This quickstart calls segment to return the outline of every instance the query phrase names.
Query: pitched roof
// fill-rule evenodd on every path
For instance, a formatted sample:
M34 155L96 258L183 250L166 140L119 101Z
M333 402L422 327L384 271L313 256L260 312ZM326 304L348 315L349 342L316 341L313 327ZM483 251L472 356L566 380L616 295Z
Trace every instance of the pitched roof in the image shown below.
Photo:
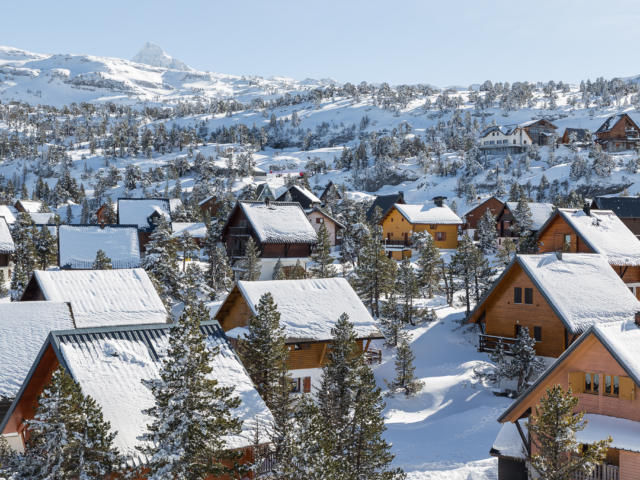
M171 214L179 208L183 206L183 201L179 198L170 198L169 201L170 209Z
M5 218L0 216L0 254L10 254L15 252L15 245L13 241L9 227Z
M528 205L531 212L532 226L532 230L536 231L542 227L552 214L555 208L553 204L549 203L531 202L527 202ZM506 202L507 208L513 213L517 207L517 202Z
M598 196L595 200L598 209L611 210L620 218L640 218L640 197L624 196L614 196L610 197L604 196ZM593 208L597 208L596 207L592 205Z
M22 200L23 199L17 201L22 205L26 212L31 213L38 213L42 207L43 203L42 201L38 200L28 200L26 199Z
M571 333L581 333L592 325L608 323L633 318L636 312L640 312L640 303L611 267L604 256L592 254L563 254L561 260L554 252L545 254L525 255L517 255L518 262L526 272Z
M567 127L565 130L564 135L570 136L575 133L575 140L578 142L585 142L591 140L591 134L590 130L582 128L576 128Z
M599 253L605 256L611 265L628 266L640 266L640 241L616 215L612 210L591 210L589 216L581 209L566 209L562 208L557 211L595 253Z
M4 217L8 224L12 224L15 223L16 219L17 211L14 206L8 205L0 205L0 217Z
M137 226L106 226L102 228L96 225L61 225L58 230L59 258L60 267L75 269L91 269L95 260L98 249L103 251L111 259L113 268L136 268L140 266L140 255Z
M595 133L604 133L609 131L614 128L617 123L626 117L630 120L632 124L636 125L632 118L627 114L625 113L621 113L608 117L604 122L598 129Z
M332 189L336 194L338 199L341 199L342 197L339 190L335 184L334 185L333 181L329 181L325 188L320 196L321 199L325 199L325 198L329 193Z
M377 195L372 204L368 210L366 214L366 219L371 220L376 209L378 206L381 210L383 216L392 208L394 204L400 203L404 203L404 196L402 191L396 193L387 195Z
M308 244L317 242L317 234L298 202L271 202L267 205L263 202L251 202L239 201L238 205L244 213L261 243L301 243Z
M200 239L204 239L207 234L207 230L206 226L204 222L171 222L172 236L177 237L182 236L188 233L191 237Z
M154 398L151 391L141 381L157 379L168 348L170 325L134 326L60 331L52 332L48 340L61 363L81 387L84 394L90 395L101 407L105 420L109 422L113 431L117 433L114 443L131 466L145 463L146 459L136 448L142 442L139 438L152 419L141 411L154 405ZM228 448L235 449L253 445L255 441L255 430L258 424L263 427L273 421L271 414L256 390L246 371L226 339L217 322L208 321L200 324L208 349L218 349L210 364L213 370L210 377L218 381L220 386L232 387L242 403L233 413L243 421L242 434L225 437ZM263 433L258 442L263 443L269 442ZM15 408L15 401L10 412Z
M279 196L277 200L283 200L286 196L287 192L294 190L300 194L305 197L312 203L320 203L322 202L314 193L307 189L298 185L292 185Z
M117 201L117 207L118 223L122 225L137 225L139 229L145 230L150 228L149 218L154 212L164 216L169 222L171 209L170 204L170 200L161 198L157 199L137 198L119 198Z
M50 212L30 212L28 213L35 225L47 225L53 223L53 219L55 214Z
M35 301L33 302L12 302L0 303L0 397L13 398L18 392L41 348L51 330L70 329L75 328L69 305L63 302L53 302Z
M394 206L411 224L460 224L464 223L457 214L454 213L449 206L444 205L440 207L431 202L426 202L423 204L394 204Z
M255 314L255 307L264 293L271 293L281 315L281 324L284 328L288 341L319 341L332 339L331 331L341 314L347 313L358 338L380 337L376 323L347 280L343 278L326 278L320 279L258 281L239 281L236 287ZM225 310L222 306L215 317L222 321ZM227 333L233 336L233 331Z
M70 302L77 328L111 325L129 325L167 322L167 312L150 279L143 269L135 269L101 270L89 270L35 271L30 282L36 282L44 296L45 300Z
M314 212L315 212L319 213L332 221L336 224L336 226L340 228L344 228L344 225L334 217L330 215L327 211L317 206L314 207L305 211L306 214L309 215Z

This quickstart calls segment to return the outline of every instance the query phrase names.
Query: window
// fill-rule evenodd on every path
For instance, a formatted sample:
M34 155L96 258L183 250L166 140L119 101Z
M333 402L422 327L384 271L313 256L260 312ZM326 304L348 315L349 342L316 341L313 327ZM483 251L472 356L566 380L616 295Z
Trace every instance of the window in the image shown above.
M299 393L301 390L301 379L299 378L293 378L291 381L291 392L294 393Z
M599 375L595 373L585 373L585 385L584 392L592 394L598 394L599 388Z
M541 342L542 340L542 327L538 326L534 326L534 338L536 342Z
M612 396L617 397L619 396L619 378L620 377L606 374L604 377L604 394L608 396Z
M323 219L321 218L316 218L316 222L317 224L321 224L323 223Z
M529 304L529 305L533 304L533 289L531 288L526 288L524 289L525 297L525 304Z
M439 241L445 241L446 239L446 233L444 232L436 232L436 240Z
M513 140L513 144L516 144L516 140L514 138Z
M522 302L522 288L520 287L514 287L514 304L521 304Z
M303 386L303 393L310 393L311 391L311 377L304 377L302 382Z
M437 225L435 224L430 224L430 229L433 230L437 229Z

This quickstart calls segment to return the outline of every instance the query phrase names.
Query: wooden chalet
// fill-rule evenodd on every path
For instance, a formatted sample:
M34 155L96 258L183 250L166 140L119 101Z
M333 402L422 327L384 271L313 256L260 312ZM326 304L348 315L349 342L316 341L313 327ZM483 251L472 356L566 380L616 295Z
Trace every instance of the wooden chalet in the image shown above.
M371 349L371 340L383 338L378 329L375 322L347 280L343 278L319 279L259 281L252 282L239 281L220 307L215 316L228 337L241 341L246 332L251 318L256 312L256 307L264 293L271 293L280 313L280 324L283 328L289 350L288 367L294 382L293 390L297 392L310 393L313 386L318 386L320 381L321 368L326 362L332 339L332 330L341 314L347 313L356 333L358 348L370 359L380 359L380 351Z
M542 146L551 144L556 133L557 126L545 119L541 119L537 120L533 120L519 125L529 136L534 144Z
M489 210L496 220L505 207L505 202L494 196L492 196L482 201L476 206L470 210L463 216L464 221L463 230L476 230L480 220L487 210Z
M342 240L342 230L344 229L344 225L337 220L327 212L319 207L314 207L306 211L307 216L311 224L317 233L320 229L321 225L325 225L328 233L331 246L340 245Z
M142 414L142 410L152 407L155 402L152 392L142 381L158 378L168 344L170 326L165 324L109 327L55 331L51 332L41 346L40 353L31 361L32 366L2 422L0 428L3 435L13 436L21 448L30 435L25 421L34 417L38 396L46 386L56 368L61 367L79 384L84 394L91 396L102 410L105 419L116 433L114 444L131 468L144 467L146 459L137 448L144 445L140 437L146 430L149 418ZM233 414L242 420L242 432L225 438L228 449L243 452L240 462L253 462L255 445L264 447L269 441L262 426L273 423L273 417L256 390L246 371L225 337L217 322L208 320L199 326L209 348L218 352L211 359L212 376L221 386L233 388L233 394L241 399L241 404Z
M595 325L586 330L531 387L526 390L497 420L503 425L489 453L498 458L498 480L524 480L528 479L526 463L536 448L525 426L548 389L558 384L566 391L569 387L579 400L575 412L583 412L587 424L585 429L575 434L579 442L589 443L612 436L612 441L604 463L597 466L591 476L579 477L591 480L635 480L640 478L640 394L640 370L637 356L640 349L640 329L632 319L603 325Z
M11 258L15 251L15 245L13 241L10 229L5 218L0 216L0 269L4 274L5 281L7 281L11 278L12 272L12 263Z
M198 247L202 248L207 236L207 228L204 222L171 222L172 236L176 238L180 238L186 235L189 235ZM210 220L215 223L216 219Z
M559 143L567 145L572 144L583 145L587 145L591 143L592 139L591 133L588 129L578 128L573 128L567 127L562 136L559 140Z
M640 303L610 267L606 259L602 255L584 254L566 254L547 253L531 255L517 255L470 314L468 321L480 327L480 350L492 351L500 340L507 346L513 343L521 328L527 327L531 336L536 339L536 351L540 356L559 357L589 326L625 319L640 311Z
M334 181L329 181L323 192L319 197L323 204L332 203L342 199L342 195L339 189L333 182Z
M43 202L39 200L20 199L15 202L14 207L19 213L37 213L41 211L43 206Z
M319 206L322 202L318 197L309 190L298 185L292 185L277 197L276 201L283 202L287 201L290 202L296 202L300 204L303 209L308 209L314 206Z
M405 204L404 195L402 191L400 191L394 194L376 196L372 204L365 215L368 221L373 221L377 210L380 209L380 218L387 214L392 207L396 204Z
M216 195L212 195L199 202L198 205L203 215L208 215L211 219L217 216L218 211L220 207L220 203Z
M497 216L497 228L499 237L516 237L513 227L516 222L514 212L517 207L517 202L506 202L502 210ZM528 205L531 212L531 218L532 222L531 231L535 233L541 228L552 214L554 210L554 205L550 203L528 202Z
M591 204L591 208L595 210L612 210L616 215L637 237L640 236L640 197L624 196L619 196L609 197L601 196L594 199Z
M257 186L256 191L256 201L263 202L268 199L272 201L276 201L276 197L273 189L267 182L263 182Z
M302 265L309 261L313 246L317 243L317 234L298 202L273 202L268 199L264 202L238 201L231 212L227 221L221 232L221 237L232 263L244 256L248 239L252 237L258 248L262 267L260 279L267 280L272 278L274 267L278 260L286 267L294 266L299 261Z
M394 204L379 222L382 227L386 250L391 258L398 260L411 255L412 238L413 234L426 231L433 237L435 246L439 248L454 249L458 247L458 227L464 223L444 202L444 197L435 197L433 201L422 204Z
M627 113L622 113L610 117L595 131L596 142L602 146L606 151L620 151L638 148L640 145L640 128Z
M167 198L117 198L117 223L120 225L136 225L138 229L138 233L140 250L144 252L144 248L147 243L159 217L163 217L167 222L171 222L171 201Z
M538 251L543 252L555 252L562 251L567 252L598 253L605 257L611 266L629 288L640 298L640 241L611 210L595 210L586 205L583 209L558 209L538 232Z

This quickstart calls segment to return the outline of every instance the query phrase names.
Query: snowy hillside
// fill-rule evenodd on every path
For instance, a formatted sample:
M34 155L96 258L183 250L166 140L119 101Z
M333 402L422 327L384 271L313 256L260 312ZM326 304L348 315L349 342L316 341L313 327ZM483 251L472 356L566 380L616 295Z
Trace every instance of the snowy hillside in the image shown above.
M186 71L192 70L191 68L181 61L172 57L163 51L161 47L148 41L137 54L132 59L133 62L140 63L156 67Z

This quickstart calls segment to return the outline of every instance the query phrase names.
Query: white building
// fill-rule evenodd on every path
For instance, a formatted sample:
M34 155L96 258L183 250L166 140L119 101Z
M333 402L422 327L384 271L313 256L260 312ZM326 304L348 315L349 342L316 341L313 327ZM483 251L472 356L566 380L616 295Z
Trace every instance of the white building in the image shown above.
M480 144L480 148L484 151L492 153L508 153L510 152L517 153L521 152L534 143L524 128L518 125L496 126L489 127L482 132L479 139Z

